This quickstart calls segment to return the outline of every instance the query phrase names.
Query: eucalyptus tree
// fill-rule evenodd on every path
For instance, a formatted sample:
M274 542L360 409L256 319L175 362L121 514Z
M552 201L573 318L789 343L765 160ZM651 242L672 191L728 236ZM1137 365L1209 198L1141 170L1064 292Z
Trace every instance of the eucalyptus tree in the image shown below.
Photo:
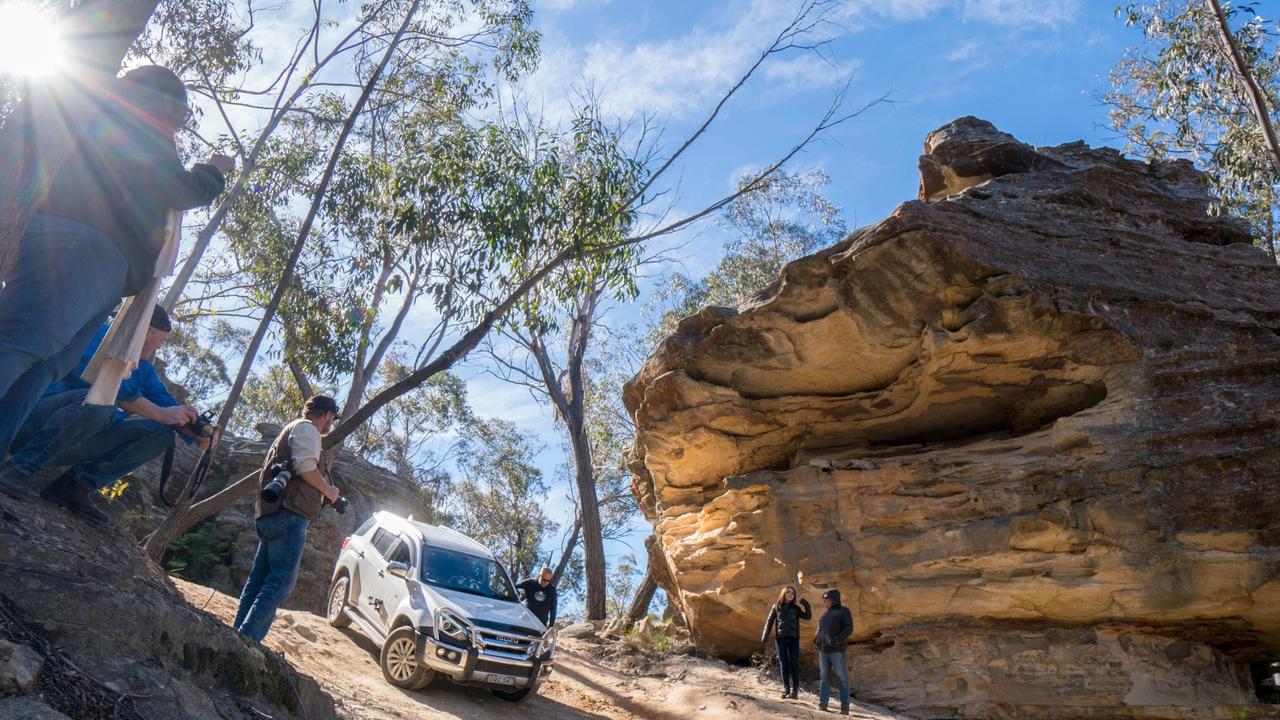
M579 297L601 276L611 277L606 287L622 287L634 280L629 248L696 223L752 191L820 135L880 101L876 100L859 110L847 113L842 93L805 136L742 187L690 214L635 230L638 216L662 189L657 184L710 127L728 102L769 57L803 45L815 25L825 22L837 4L826 0L809 0L682 144L655 168L631 150L620 135L584 111L566 131L551 130L538 124L458 123L428 136L410 162L400 163L394 198L399 199L390 230L418 240L425 253L423 286L434 307L437 323L419 347L413 370L367 397L325 438L327 448L340 443L385 406L450 368L472 351L518 306L530 317L552 318L554 303L562 306ZM252 476L248 476L194 506L180 506L148 540L148 552L156 557L170 540L202 519L219 511L250 490ZM270 307L276 307L293 283L301 246L297 243L275 286ZM263 319L242 365L240 379L246 374L271 318ZM338 165L335 153L325 173L325 191ZM224 417L233 410L236 385L223 412ZM308 216L312 219L322 202L316 202Z
M696 280L683 272L673 272L649 301L649 312L656 314L648 339L651 346L672 332L679 321L706 306L736 307L778 280L780 272L786 263L837 242L847 233L841 209L822 194L830 179L820 168L810 168L794 173L779 171L769 178L755 191L741 197L727 207L719 222L729 234L721 260L707 275ZM744 177L739 184L750 182L751 177Z
M1280 98L1280 62L1276 26L1258 14L1258 2L1239 2L1224 7L1214 0L1157 0L1153 2L1128 4L1117 11L1127 24L1141 29L1146 42L1129 50L1110 72L1111 87L1101 97L1110 107L1110 122L1126 139L1126 150L1153 159L1188 157L1205 169L1217 202L1214 211L1228 211L1247 217L1274 259L1277 253L1276 220L1280 210L1275 188L1280 179L1280 152L1270 120Z
M512 423L506 420L476 418L469 424L469 452L460 462L462 478L451 488L449 510L455 528L489 547L517 580L532 574L538 561L539 548L544 537L556 529L544 510L547 487L536 464L537 447Z

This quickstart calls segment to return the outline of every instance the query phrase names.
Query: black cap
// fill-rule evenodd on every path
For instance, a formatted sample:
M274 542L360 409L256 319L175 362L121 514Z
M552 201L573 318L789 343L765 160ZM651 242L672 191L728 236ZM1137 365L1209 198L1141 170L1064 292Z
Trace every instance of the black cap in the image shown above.
M126 72L122 79L154 93L176 99L185 101L187 97L187 90L185 85L173 71L165 67L153 65L147 65L134 68Z
M324 395L315 395L306 401L304 410L307 414L325 412L331 412L337 415L341 413L338 405L332 397Z
M150 323L151 328L168 333L172 331L172 326L170 318L167 312L163 307L156 305L153 310L153 314Z
M834 604L839 604L841 600L840 590L832 588L823 593L822 597L824 600L828 599L832 600Z

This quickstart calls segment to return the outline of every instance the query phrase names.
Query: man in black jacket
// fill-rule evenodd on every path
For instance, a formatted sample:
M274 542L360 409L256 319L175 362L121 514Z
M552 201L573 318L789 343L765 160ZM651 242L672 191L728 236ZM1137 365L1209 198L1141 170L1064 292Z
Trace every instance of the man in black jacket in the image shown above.
M553 583L554 573L549 567L542 567L537 578L529 578L525 579L516 584L517 589L523 596L524 602L531 612L549 629L555 622L557 610L557 590Z
M186 88L173 71L153 65L130 70L106 91L93 95L86 91L64 106L46 108L36 122L65 123L74 135L71 153L50 182L49 190L25 229L14 271L0 291L0 448L7 448L48 385L74 368L96 331L122 296L136 295L154 273L170 211L190 209L208 204L220 194L234 161L217 153L189 170L182 166L174 139L188 112Z
M853 629L851 612L841 604L840 590L832 589L825 592L822 596L827 609L820 618L814 642L819 651L820 686L819 701L819 709L826 712L830 693L830 683L833 678L838 683L841 693L841 715L847 715L849 711L850 697L845 657L845 647Z

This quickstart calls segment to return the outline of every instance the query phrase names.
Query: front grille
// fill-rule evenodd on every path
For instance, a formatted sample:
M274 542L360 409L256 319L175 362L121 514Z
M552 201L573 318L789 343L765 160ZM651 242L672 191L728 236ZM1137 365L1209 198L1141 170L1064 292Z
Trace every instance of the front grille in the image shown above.
M481 673L490 673L508 675L528 679L530 668L482 659L478 659L476 664L474 672Z
M531 636L522 633L502 632L483 627L475 627L475 631L483 638L485 650L495 650L523 657L527 656L530 648L538 643L541 638L536 636Z

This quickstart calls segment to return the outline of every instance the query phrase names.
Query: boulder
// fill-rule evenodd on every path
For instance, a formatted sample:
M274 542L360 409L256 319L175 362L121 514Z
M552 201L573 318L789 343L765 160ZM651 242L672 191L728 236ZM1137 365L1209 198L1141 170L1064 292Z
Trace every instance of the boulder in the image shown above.
M703 649L741 660L758 650L761 623L781 585L792 584L820 610L820 592L837 586L855 617L849 672L857 696L923 717L1217 717L1260 712L1252 671L1280 655L1280 446L1280 271L1234 218L1210 216L1204 182L1187 161L1143 163L1079 143L1033 149L981 120L963 118L930 134L922 167L921 197L832 247L786 265L776 283L737 309L709 308L680 323L623 390L636 423L633 490L655 533L649 552L656 576Z
M0 717L9 720L71 720L68 716L53 709L43 702L35 698L20 696L18 697L0 698Z
M0 637L0 695L30 692L35 683L43 666L43 659L36 651L25 645L14 643Z

